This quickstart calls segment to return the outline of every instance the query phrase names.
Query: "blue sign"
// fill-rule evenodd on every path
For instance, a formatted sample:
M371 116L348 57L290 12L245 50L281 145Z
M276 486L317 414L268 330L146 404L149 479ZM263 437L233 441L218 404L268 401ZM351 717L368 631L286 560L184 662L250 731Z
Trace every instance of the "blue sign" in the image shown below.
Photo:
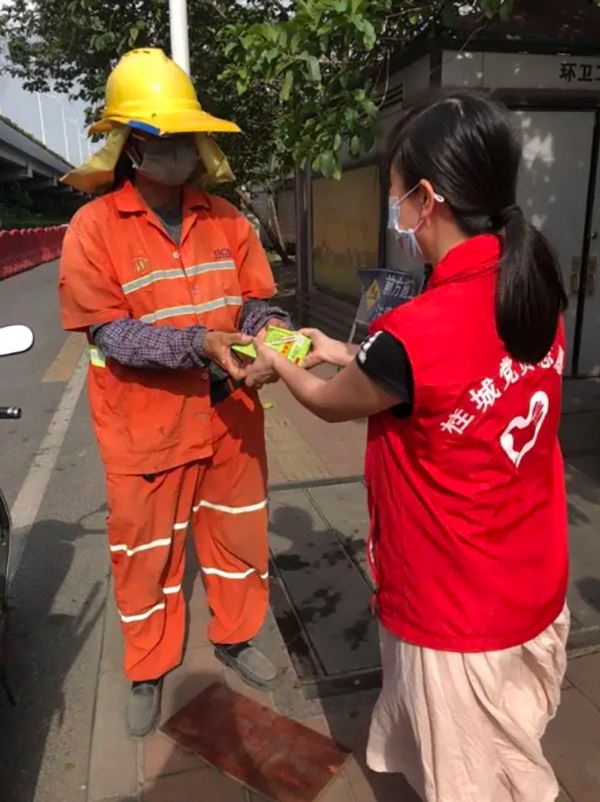
M380 316L415 297L420 290L420 283L415 273L407 271L380 269L363 269L358 271L362 289L359 307L356 315L355 322L367 327L372 321Z

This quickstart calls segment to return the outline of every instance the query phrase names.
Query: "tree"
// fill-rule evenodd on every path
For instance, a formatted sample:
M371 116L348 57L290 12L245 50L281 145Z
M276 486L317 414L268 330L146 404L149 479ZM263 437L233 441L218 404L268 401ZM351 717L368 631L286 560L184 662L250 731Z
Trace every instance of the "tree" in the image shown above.
M310 163L313 171L332 178L341 177L341 151L346 142L352 156L358 157L372 150L379 107L384 100L391 56L438 21L448 26L461 7L470 6L489 19L498 14L505 18L511 16L514 0L481 0L469 3L444 0L426 3L421 0L295 0L292 13L282 14L279 19L254 23L243 21L227 25L220 33L229 62L221 78L234 82L240 97L260 86L271 107L276 108L273 156L282 172Z
M244 184L267 183L308 159L317 172L339 178L341 144L347 142L353 155L359 156L373 147L375 121L391 53L398 50L442 16L446 22L466 2L442 0L427 3L422 0L188 0L192 73L202 103L213 113L236 120L245 132L243 137L227 137L226 148L236 172ZM23 79L25 87L34 91L61 90L88 102L90 118L96 116L102 103L105 81L120 55L135 46L158 46L169 51L168 0L131 0L127 3L107 3L103 0L8 0L0 14L0 20L6 33L12 73ZM486 16L510 15L514 0L478 0L469 4Z
M90 120L97 116L102 105L106 80L121 55L134 47L155 46L170 52L168 0L131 0L126 3L108 3L102 0L8 0L0 13L0 20L7 41L10 73L23 79L25 88L41 92L55 90L83 100L88 104L88 116ZM280 3L275 0L244 2L240 0L189 0L189 11L191 72L202 104L215 114L239 121L247 133L245 137L227 137L228 150L245 182L259 174L269 148L270 121L269 110L264 108L259 90L251 91L243 98L238 97L233 84L219 83L217 78L227 64L223 51L215 44L220 31L226 23L251 24L258 21L276 22L281 13Z
M0 23L5 33L10 61L6 68L14 75L21 78L26 89L43 92L52 90L66 93L87 103L87 116L90 121L99 115L103 103L106 80L121 55L134 47L155 46L170 52L168 0L131 0L126 3L108 3L103 0L8 0L0 12ZM244 134L222 137L222 145L242 185L271 184L275 171L271 156L274 150L273 138L277 133L273 109L266 103L260 86L251 87L241 98L237 93L234 80L218 80L228 64L223 48L216 43L225 24L276 23L285 12L285 5L277 0L190 0L188 5L191 71L201 104L213 114L239 122ZM272 237L283 258L286 254L273 232ZM238 187L242 200L251 204L251 198Z
M346 144L354 157L372 150L378 109L384 99L391 55L437 22L448 22L466 0L262 0L188 0L192 74L202 103L213 113L239 122L245 135L227 137L224 145L238 178L248 187L259 183L268 189L295 167L310 163L314 171L329 177L340 178L342 149ZM168 0L131 0L127 3L108 3L104 0L8 0L0 16L8 41L12 73L23 78L26 88L43 92L52 88L87 101L91 118L97 115L108 75L120 55L135 46L158 46L169 51ZM514 0L472 0L467 5L479 10L482 16L510 15Z

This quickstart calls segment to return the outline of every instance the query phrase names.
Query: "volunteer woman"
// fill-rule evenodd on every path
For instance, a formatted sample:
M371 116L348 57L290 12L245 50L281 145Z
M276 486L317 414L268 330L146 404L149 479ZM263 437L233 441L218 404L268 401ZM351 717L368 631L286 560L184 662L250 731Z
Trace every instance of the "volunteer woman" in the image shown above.
M346 367L329 382L298 368L263 346L246 382L257 382L273 367L301 403L318 416L331 422L369 416L366 468L371 524L369 551L377 589L376 606L381 624L383 688L372 719L367 762L377 772L403 772L426 802L553 802L559 790L539 742L559 703L569 619L565 603L568 564L565 489L558 433L565 348L560 318L567 302L557 263L544 238L527 222L514 200L521 153L508 110L488 99L461 91L424 99L405 113L391 140L390 224L404 245L435 266L426 291L414 301L379 318L359 350L311 331L316 347L309 363L326 362Z

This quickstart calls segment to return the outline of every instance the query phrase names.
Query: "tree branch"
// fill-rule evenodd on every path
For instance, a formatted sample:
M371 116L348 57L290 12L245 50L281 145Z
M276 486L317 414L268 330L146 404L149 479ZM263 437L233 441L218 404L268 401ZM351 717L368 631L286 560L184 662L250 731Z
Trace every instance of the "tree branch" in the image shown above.
M227 19L227 15L225 11L218 6L218 0L203 0L204 3L214 9L223 19Z
M237 187L235 192L245 206L251 213L257 217L263 226L265 233L273 246L285 264L290 264L290 258L285 248L275 232L268 222L264 220L260 213L254 204L249 194L239 187Z

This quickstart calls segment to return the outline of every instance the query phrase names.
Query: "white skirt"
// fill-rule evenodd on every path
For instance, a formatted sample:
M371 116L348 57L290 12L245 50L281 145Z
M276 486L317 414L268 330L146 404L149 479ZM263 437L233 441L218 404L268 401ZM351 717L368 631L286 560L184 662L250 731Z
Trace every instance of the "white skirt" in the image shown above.
M570 621L566 606L558 619L535 639L521 646L505 650L471 654L437 651L405 643L380 626L380 639L383 673L383 688L373 713L367 752L367 764L375 772L398 772L403 774L425 802L554 802L560 790L553 771L543 754L540 742L548 723L556 714L566 667L566 644Z

